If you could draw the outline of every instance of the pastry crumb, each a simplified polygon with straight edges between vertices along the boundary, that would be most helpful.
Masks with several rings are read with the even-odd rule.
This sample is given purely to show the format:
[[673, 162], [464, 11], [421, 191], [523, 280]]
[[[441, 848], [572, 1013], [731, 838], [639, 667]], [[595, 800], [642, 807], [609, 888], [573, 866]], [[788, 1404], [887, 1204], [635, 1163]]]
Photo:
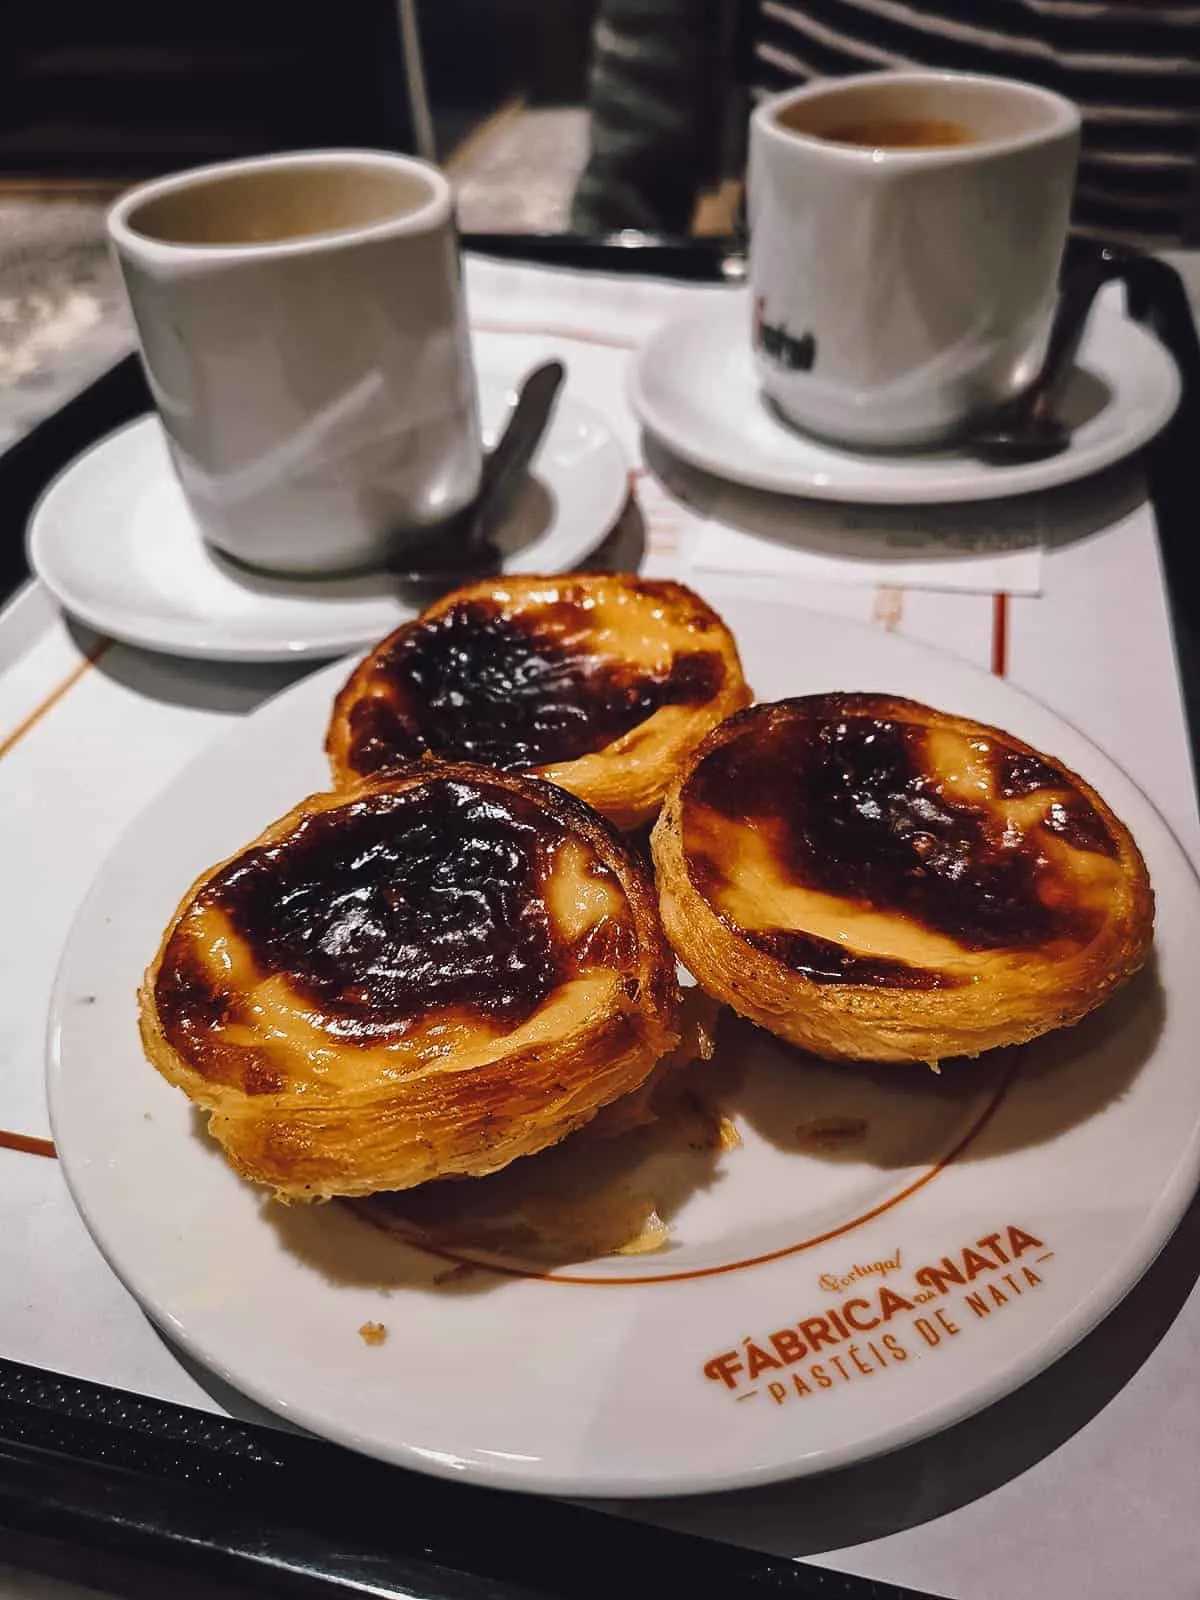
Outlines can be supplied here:
[[378, 1322], [369, 1321], [361, 1325], [358, 1332], [365, 1345], [372, 1346], [378, 1346], [383, 1344], [387, 1337], [387, 1329], [385, 1325]]
[[828, 1151], [836, 1150], [861, 1141], [866, 1135], [868, 1124], [866, 1118], [846, 1116], [831, 1116], [817, 1119], [796, 1126], [796, 1138], [801, 1145]]
[[691, 1089], [681, 1091], [678, 1097], [679, 1109], [687, 1114], [689, 1125], [687, 1143], [689, 1149], [699, 1152], [715, 1150], [726, 1151], [741, 1148], [742, 1139], [735, 1122], [704, 1097]]
[[654, 1253], [664, 1248], [670, 1238], [670, 1229], [661, 1217], [654, 1202], [650, 1199], [647, 1203], [649, 1208], [644, 1215], [638, 1232], [624, 1243], [618, 1246], [614, 1253], [622, 1255], [638, 1255]]

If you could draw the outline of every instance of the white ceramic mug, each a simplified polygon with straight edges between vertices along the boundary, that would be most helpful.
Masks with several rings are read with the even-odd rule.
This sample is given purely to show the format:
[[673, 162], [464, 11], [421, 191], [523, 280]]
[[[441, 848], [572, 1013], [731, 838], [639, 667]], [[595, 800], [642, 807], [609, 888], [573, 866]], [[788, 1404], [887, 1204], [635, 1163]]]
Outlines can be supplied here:
[[450, 187], [442, 173], [418, 160], [373, 151], [325, 151], [264, 157], [197, 169], [140, 186], [122, 197], [109, 213], [109, 230], [135, 317], [147, 376], [168, 437], [173, 462], [203, 535], [217, 549], [261, 569], [302, 575], [374, 566], [469, 502], [479, 483], [481, 446]]
[[[833, 441], [864, 449], [916, 447], [950, 438], [972, 419], [1011, 397], [1032, 374], [1042, 353], [1067, 231], [1080, 132], [1079, 110], [1060, 96], [1022, 83], [982, 76], [920, 72], [890, 72], [824, 81], [763, 103], [752, 116], [749, 171], [750, 275], [754, 304], [752, 338], [761, 389], [789, 422]], [[900, 140], [923, 136], [966, 140], [906, 147]], [[889, 131], [894, 143], [870, 142]]]

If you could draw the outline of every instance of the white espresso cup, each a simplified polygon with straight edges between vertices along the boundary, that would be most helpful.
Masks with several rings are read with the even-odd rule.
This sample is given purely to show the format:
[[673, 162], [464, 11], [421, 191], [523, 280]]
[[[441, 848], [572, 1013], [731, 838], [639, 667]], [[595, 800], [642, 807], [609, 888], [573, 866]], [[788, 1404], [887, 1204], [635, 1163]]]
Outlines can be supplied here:
[[1065, 98], [1026, 84], [992, 77], [928, 72], [889, 72], [824, 81], [763, 103], [753, 113], [750, 142], [749, 205], [754, 354], [761, 389], [789, 423], [835, 442], [867, 450], [923, 446], [950, 439], [968, 423], [1009, 398], [1032, 376], [1043, 350], [1067, 231], [1080, 134], [1080, 112]]
[[109, 230], [136, 322], [146, 374], [165, 429], [175, 468], [204, 538], [216, 549], [260, 569], [295, 574], [347, 571], [377, 565], [469, 502], [479, 483], [481, 445], [450, 186], [440, 171], [420, 161], [381, 152], [327, 151], [279, 155], [201, 168], [145, 184], [125, 194], [109, 213]]

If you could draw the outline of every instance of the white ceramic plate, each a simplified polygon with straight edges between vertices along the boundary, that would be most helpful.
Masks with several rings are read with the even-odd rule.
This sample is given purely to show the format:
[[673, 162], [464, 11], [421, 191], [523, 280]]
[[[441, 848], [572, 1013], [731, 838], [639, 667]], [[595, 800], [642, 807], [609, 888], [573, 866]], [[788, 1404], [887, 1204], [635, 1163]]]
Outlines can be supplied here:
[[[285, 580], [252, 574], [215, 555], [203, 542], [169, 461], [162, 428], [156, 416], [133, 422], [98, 443], [66, 469], [42, 498], [31, 520], [28, 540], [30, 565], [65, 609], [101, 633], [141, 646], [181, 656], [246, 661], [330, 656], [373, 643], [414, 614], [418, 606], [398, 595], [386, 574], [342, 579]], [[628, 464], [612, 432], [595, 411], [566, 392], [534, 461], [532, 479], [497, 533], [508, 572], [558, 572], [577, 566], [612, 532], [628, 493]], [[485, 438], [493, 439], [521, 372], [503, 363], [507, 347], [480, 335], [480, 399]]]
[[[1199, 986], [1200, 894], [1186, 858], [1141, 791], [1078, 733], [1003, 683], [922, 648], [835, 620], [732, 596], [709, 590], [740, 638], [749, 677], [761, 694], [883, 687], [998, 724], [1065, 760], [1097, 785], [1141, 843], [1158, 896], [1157, 962], [1106, 1008], [1074, 1030], [946, 1072], [818, 1065], [735, 1025], [704, 1081], [743, 1137], [739, 1150], [627, 1145], [611, 1161], [626, 1193], [654, 1195], [671, 1224], [670, 1246], [656, 1254], [575, 1260], [548, 1271], [507, 1256], [507, 1271], [462, 1268], [380, 1233], [342, 1205], [278, 1207], [233, 1175], [185, 1102], [141, 1058], [133, 992], [177, 898], [197, 873], [242, 844], [325, 777], [320, 745], [341, 666], [311, 676], [222, 739], [148, 809], [105, 867], [69, 938], [52, 1007], [49, 1088], [55, 1138], [75, 1201], [109, 1262], [164, 1331], [223, 1378], [291, 1421], [370, 1454], [430, 1472], [527, 1490], [622, 1496], [722, 1489], [832, 1468], [904, 1444], [984, 1407], [1062, 1355], [1130, 1289], [1178, 1222], [1200, 1172]], [[813, 1135], [858, 1118], [858, 1134], [824, 1149]], [[370, 1348], [357, 1331], [369, 1321], [385, 1325], [386, 1342]]]
[[630, 400], [644, 426], [683, 460], [730, 481], [755, 488], [823, 500], [886, 504], [968, 502], [1011, 496], [1075, 481], [1118, 461], [1145, 444], [1167, 423], [1178, 402], [1180, 387], [1176, 366], [1160, 344], [1136, 323], [1101, 305], [1094, 310], [1061, 410], [1074, 429], [1069, 449], [1050, 460], [1011, 466], [989, 466], [961, 451], [873, 455], [841, 449], [795, 431], [780, 420], [760, 394], [750, 354], [748, 298], [735, 295], [686, 313], [661, 326], [642, 348], [630, 379]]

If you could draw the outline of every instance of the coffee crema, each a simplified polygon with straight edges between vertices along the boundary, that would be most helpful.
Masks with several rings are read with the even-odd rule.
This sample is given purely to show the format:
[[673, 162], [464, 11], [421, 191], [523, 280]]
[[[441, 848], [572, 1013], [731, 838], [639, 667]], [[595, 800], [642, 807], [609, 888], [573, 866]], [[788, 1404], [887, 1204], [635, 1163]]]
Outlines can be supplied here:
[[128, 214], [128, 226], [141, 236], [169, 245], [253, 246], [304, 241], [400, 220], [429, 204], [435, 192], [421, 174], [333, 158], [321, 164], [216, 173], [147, 199]]
[[948, 119], [866, 116], [843, 122], [832, 122], [825, 126], [805, 127], [798, 118], [791, 119], [786, 110], [779, 118], [780, 126], [788, 131], [820, 139], [824, 142], [879, 149], [949, 148], [978, 142], [979, 135], [967, 125]]

